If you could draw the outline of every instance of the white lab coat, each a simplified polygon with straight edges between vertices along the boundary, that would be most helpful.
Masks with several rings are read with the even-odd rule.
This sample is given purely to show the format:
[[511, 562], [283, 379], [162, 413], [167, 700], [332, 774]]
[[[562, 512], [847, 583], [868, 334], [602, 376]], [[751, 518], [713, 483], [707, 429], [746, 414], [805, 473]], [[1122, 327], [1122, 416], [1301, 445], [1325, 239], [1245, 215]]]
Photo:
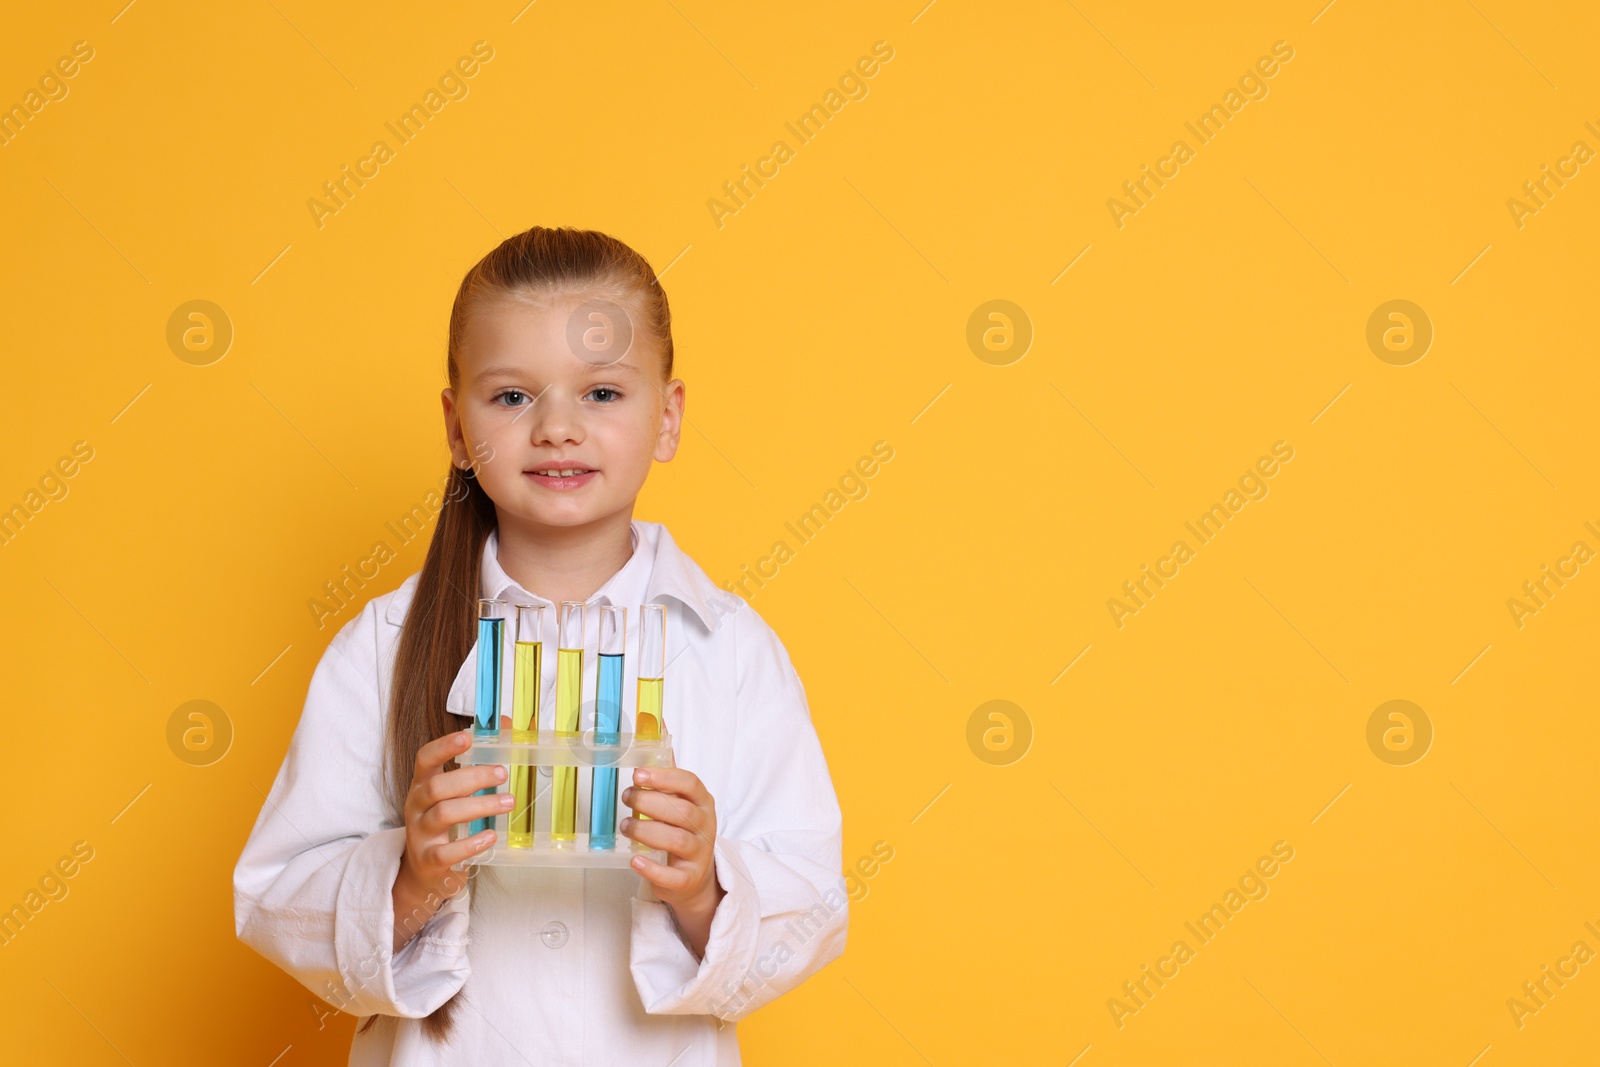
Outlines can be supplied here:
[[[379, 791], [393, 656], [418, 575], [372, 600], [334, 636], [315, 670], [291, 745], [234, 872], [236, 933], [244, 941], [335, 1008], [379, 1020], [352, 1044], [351, 1065], [533, 1064], [726, 1065], [740, 1063], [734, 1022], [798, 984], [844, 951], [847, 925], [840, 810], [799, 678], [777, 635], [743, 599], [716, 587], [659, 524], [633, 521], [634, 557], [589, 602], [587, 629], [595, 633], [598, 602], [629, 605], [629, 660], [635, 660], [638, 603], [667, 603], [666, 722], [678, 765], [697, 773], [716, 801], [715, 872], [725, 891], [699, 963], [677, 935], [669, 910], [632, 870], [481, 867], [474, 886], [459, 891], [399, 953], [392, 952], [392, 889], [406, 837]], [[521, 589], [499, 568], [493, 534], [484, 550], [482, 594], [549, 604]], [[423, 1035], [419, 1020], [464, 988], [450, 1039], [442, 1046]], [[447, 707], [470, 724], [472, 657], [468, 657]], [[624, 689], [623, 720], [631, 722], [636, 663], [631, 663]], [[546, 659], [544, 708], [553, 709], [554, 662]], [[593, 656], [586, 656], [586, 699], [593, 695]], [[535, 815], [548, 819], [548, 776]], [[587, 826], [587, 795], [578, 809], [580, 828]], [[553, 656], [553, 610], [545, 650]]]

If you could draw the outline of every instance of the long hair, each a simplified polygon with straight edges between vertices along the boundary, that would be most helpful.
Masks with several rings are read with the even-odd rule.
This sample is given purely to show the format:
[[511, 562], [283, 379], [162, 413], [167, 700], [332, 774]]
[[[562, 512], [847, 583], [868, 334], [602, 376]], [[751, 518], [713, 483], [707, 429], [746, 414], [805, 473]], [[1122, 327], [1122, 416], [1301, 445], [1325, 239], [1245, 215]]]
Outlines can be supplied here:
[[[445, 705], [450, 688], [475, 639], [482, 551], [497, 522], [495, 506], [469, 469], [452, 467], [449, 487], [404, 623], [394, 664], [391, 706], [387, 729], [384, 785], [388, 801], [401, 822], [418, 752], [423, 745], [460, 727]], [[595, 294], [615, 300], [628, 310], [640, 340], [652, 343], [662, 356], [666, 381], [672, 378], [673, 359], [670, 308], [654, 271], [644, 257], [612, 236], [591, 230], [535, 227], [503, 241], [468, 271], [457, 290], [449, 321], [446, 370], [450, 386], [460, 392], [460, 351], [471, 313], [486, 303], [508, 300], [542, 303], [569, 293]], [[452, 1028], [460, 991], [422, 1020], [423, 1033], [437, 1041], [446, 1040]], [[374, 1014], [358, 1030], [364, 1033], [378, 1018]]]

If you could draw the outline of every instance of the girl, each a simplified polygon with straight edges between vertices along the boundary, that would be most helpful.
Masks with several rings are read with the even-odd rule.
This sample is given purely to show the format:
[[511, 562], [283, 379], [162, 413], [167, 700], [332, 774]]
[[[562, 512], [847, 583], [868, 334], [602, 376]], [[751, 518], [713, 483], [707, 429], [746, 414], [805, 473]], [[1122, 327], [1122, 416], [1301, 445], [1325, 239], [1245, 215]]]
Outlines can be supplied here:
[[[742, 599], [717, 587], [660, 525], [631, 518], [650, 466], [677, 453], [686, 385], [674, 378], [668, 300], [648, 262], [621, 242], [595, 231], [535, 228], [504, 241], [466, 274], [451, 309], [443, 414], [455, 469], [422, 570], [368, 604], [335, 635], [316, 668], [290, 748], [234, 871], [236, 935], [335, 1007], [360, 1017], [350, 1064], [739, 1064], [734, 1022], [797, 984], [843, 952], [847, 922], [840, 811], [799, 679], [779, 638]], [[494, 829], [452, 842], [451, 825], [506, 812], [505, 767], [455, 766], [466, 746], [478, 598], [548, 605], [569, 601], [626, 606], [667, 605], [667, 720], [678, 768], [637, 770], [619, 798], [639, 816], [622, 819], [621, 834], [669, 854], [667, 865], [636, 856], [633, 870], [457, 867], [496, 843]], [[543, 708], [553, 708], [555, 642], [546, 634]]]

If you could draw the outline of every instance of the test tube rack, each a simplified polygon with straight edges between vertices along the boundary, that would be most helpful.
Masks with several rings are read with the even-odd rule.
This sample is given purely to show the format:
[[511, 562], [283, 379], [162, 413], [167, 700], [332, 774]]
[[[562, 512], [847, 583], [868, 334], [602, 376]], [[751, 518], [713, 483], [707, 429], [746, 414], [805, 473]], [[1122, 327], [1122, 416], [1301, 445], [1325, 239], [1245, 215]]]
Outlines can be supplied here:
[[[660, 740], [638, 740], [631, 731], [621, 730], [617, 744], [597, 744], [592, 728], [575, 737], [557, 736], [553, 730], [540, 730], [532, 741], [516, 741], [510, 726], [504, 724], [497, 734], [475, 736], [469, 749], [455, 760], [461, 766], [486, 765], [552, 767], [560, 766], [629, 768], [674, 766], [671, 736], [664, 734]], [[647, 848], [618, 832], [614, 849], [590, 849], [587, 832], [577, 832], [573, 841], [554, 842], [548, 829], [536, 829], [531, 847], [510, 847], [508, 833], [509, 813], [498, 813], [491, 822], [497, 837], [492, 847], [464, 861], [463, 866], [603, 868], [629, 869], [632, 857], [641, 855], [666, 865], [668, 857], [664, 851]], [[535, 822], [548, 824], [550, 798], [547, 790], [544, 803], [535, 807]], [[455, 841], [467, 836], [468, 824], [460, 823], [452, 829]], [[496, 792], [510, 790], [509, 779]]]

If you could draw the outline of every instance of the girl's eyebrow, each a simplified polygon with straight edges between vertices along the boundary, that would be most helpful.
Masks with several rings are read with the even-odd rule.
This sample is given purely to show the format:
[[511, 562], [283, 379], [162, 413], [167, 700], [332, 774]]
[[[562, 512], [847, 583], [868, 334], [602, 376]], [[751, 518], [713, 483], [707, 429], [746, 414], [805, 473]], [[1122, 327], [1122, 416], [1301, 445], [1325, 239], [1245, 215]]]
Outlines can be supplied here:
[[[516, 379], [525, 376], [528, 372], [521, 368], [510, 366], [504, 366], [487, 369], [478, 375], [479, 381], [486, 381], [498, 378]], [[591, 365], [589, 369], [591, 373], [602, 373], [613, 370], [624, 370], [638, 372], [639, 368], [634, 364], [627, 362], [616, 362], [612, 363]]]

